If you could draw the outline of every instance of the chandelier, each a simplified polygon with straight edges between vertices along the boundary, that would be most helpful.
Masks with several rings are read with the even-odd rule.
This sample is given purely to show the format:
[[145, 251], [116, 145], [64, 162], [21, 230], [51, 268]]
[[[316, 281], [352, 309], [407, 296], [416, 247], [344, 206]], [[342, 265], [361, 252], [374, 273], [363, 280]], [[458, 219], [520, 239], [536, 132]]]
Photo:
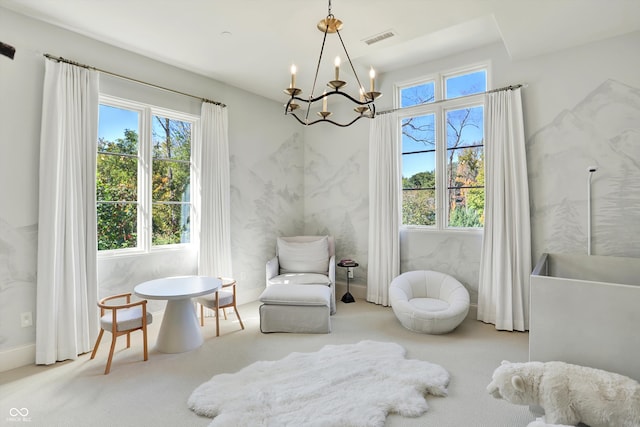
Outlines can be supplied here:
[[[375, 91], [375, 72], [372, 67], [369, 74], [370, 80], [369, 91], [365, 90], [359, 79], [340, 34], [342, 27], [342, 22], [331, 13], [331, 0], [328, 0], [328, 15], [317, 24], [317, 28], [324, 34], [312, 88], [308, 98], [301, 98], [302, 89], [296, 87], [296, 77], [297, 69], [295, 65], [291, 65], [291, 86], [283, 91], [290, 97], [285, 107], [285, 115], [291, 115], [301, 124], [307, 126], [322, 122], [330, 123], [342, 127], [347, 127], [364, 117], [373, 118], [376, 112], [374, 100], [380, 97], [381, 93]], [[334, 79], [327, 83], [328, 90], [325, 89], [321, 95], [315, 96], [316, 85], [324, 51], [327, 34], [333, 34], [337, 34], [356, 81], [359, 93], [357, 99], [342, 90], [348, 83], [340, 79], [340, 69], [341, 61], [339, 55], [334, 61]], [[333, 114], [329, 109], [329, 98], [334, 96], [331, 105], [337, 100], [345, 101], [336, 95], [349, 99], [354, 105], [353, 110], [355, 114], [351, 120], [340, 123], [329, 118]], [[319, 110], [315, 113], [320, 117], [314, 120], [309, 118], [312, 107]], [[301, 109], [301, 105], [306, 107]]]

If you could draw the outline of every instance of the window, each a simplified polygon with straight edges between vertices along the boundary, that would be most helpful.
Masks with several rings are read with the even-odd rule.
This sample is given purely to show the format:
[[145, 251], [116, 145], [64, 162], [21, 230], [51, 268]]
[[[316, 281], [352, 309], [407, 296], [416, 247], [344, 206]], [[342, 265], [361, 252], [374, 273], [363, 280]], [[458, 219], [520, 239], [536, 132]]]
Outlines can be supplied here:
[[99, 111], [99, 132], [97, 144], [97, 166], [96, 185], [98, 251], [129, 250], [146, 251], [150, 249], [190, 243], [190, 223], [192, 208], [190, 189], [191, 177], [191, 140], [196, 117], [123, 100], [102, 96]]
[[487, 72], [484, 67], [451, 74], [444, 74], [397, 87], [397, 99], [401, 110], [399, 114], [401, 134], [402, 166], [402, 214], [403, 226], [426, 226], [440, 229], [451, 228], [481, 228], [484, 222], [484, 111], [482, 93], [486, 91]]
[[156, 115], [152, 115], [153, 126], [152, 169], [152, 245], [161, 245], [181, 243], [190, 243], [190, 213], [191, 205], [190, 201], [191, 141], [191, 123]]

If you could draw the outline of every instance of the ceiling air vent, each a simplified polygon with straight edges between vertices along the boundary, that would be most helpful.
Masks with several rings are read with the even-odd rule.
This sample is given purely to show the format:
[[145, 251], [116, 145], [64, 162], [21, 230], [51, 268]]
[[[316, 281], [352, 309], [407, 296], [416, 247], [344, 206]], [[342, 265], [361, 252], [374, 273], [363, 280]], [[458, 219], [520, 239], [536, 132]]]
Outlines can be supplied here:
[[373, 44], [392, 37], [396, 35], [395, 31], [393, 30], [388, 30], [386, 31], [368, 38], [363, 40], [367, 45], [371, 45]]

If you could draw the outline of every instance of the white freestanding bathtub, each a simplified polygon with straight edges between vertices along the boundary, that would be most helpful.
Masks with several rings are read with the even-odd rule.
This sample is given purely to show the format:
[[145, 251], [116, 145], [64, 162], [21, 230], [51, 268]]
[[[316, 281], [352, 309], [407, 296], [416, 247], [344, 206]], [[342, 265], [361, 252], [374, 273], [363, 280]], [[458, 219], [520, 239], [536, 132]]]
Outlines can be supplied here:
[[530, 283], [530, 318], [529, 357], [531, 361], [548, 361], [557, 360], [619, 373], [640, 381], [640, 258], [632, 258], [563, 254], [543, 254], [532, 273]]

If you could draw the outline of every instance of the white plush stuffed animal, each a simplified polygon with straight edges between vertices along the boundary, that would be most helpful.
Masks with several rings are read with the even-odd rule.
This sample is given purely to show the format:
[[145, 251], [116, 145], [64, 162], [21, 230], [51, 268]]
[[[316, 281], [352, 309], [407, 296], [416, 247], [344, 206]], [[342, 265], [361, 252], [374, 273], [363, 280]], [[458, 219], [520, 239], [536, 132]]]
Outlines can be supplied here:
[[606, 371], [560, 362], [539, 362], [513, 363], [505, 361], [494, 371], [491, 383], [487, 387], [487, 391], [495, 397], [503, 399], [513, 404], [526, 405], [538, 405], [544, 409], [545, 416], [530, 423], [527, 427], [559, 426], [577, 426], [580, 422], [592, 427], [640, 427], [640, 383], [630, 378]]

